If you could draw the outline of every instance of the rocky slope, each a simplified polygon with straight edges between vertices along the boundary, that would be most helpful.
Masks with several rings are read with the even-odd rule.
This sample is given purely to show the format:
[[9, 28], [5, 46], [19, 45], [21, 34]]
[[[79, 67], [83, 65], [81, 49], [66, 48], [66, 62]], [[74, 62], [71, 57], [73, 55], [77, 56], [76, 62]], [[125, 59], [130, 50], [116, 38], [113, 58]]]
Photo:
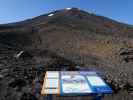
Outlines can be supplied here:
[[[35, 89], [34, 88], [37, 82], [37, 87], [38, 89], [42, 81], [44, 75], [44, 71], [49, 70], [81, 70], [88, 69], [97, 71], [104, 76], [105, 80], [111, 85], [114, 90], [114, 93], [119, 93], [112, 96], [105, 97], [105, 100], [119, 100], [117, 99], [126, 100], [130, 100], [133, 86], [133, 26], [117, 22], [108, 18], [89, 13], [76, 8], [69, 9], [64, 9], [49, 13], [35, 18], [20, 22], [2, 25], [0, 25], [0, 85], [0, 100], [27, 100], [33, 98], [39, 98], [38, 94], [34, 95]], [[15, 58], [16, 53], [17, 55], [21, 51], [25, 52], [18, 58]], [[122, 95], [121, 91], [125, 91], [126, 96]], [[80, 65], [80, 68], [72, 67], [76, 65]], [[39, 76], [39, 81], [37, 80]]]

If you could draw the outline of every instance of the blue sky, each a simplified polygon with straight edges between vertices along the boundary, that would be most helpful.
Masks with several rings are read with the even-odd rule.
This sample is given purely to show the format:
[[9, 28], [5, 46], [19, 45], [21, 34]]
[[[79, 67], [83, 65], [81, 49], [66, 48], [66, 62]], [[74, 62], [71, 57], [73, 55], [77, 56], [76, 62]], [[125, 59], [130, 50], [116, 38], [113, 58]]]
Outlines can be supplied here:
[[15, 22], [23, 20], [30, 18], [31, 18], [47, 13], [54, 10], [61, 9], [69, 7], [76, 7], [85, 10], [89, 12], [90, 11], [95, 13], [96, 14], [108, 17], [116, 20], [122, 22], [126, 23], [131, 24], [133, 25], [133, 0], [0, 0], [0, 24], [4, 23]]

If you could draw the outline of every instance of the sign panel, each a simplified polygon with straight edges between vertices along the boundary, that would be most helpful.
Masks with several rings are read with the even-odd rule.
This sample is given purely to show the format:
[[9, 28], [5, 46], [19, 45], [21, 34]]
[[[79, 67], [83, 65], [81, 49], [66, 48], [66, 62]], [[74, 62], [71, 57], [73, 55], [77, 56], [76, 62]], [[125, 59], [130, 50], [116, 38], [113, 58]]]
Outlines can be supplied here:
[[59, 94], [60, 93], [59, 86], [60, 85], [59, 82], [59, 72], [57, 71], [47, 71], [45, 75], [44, 81], [42, 89], [41, 94]]
[[104, 79], [102, 79], [98, 76], [87, 76], [87, 78], [91, 86], [96, 93], [112, 93], [112, 89], [102, 80]]
[[92, 91], [90, 87], [87, 82], [87, 81], [83, 75], [80, 75], [77, 71], [76, 73], [74, 72], [70, 72], [66, 73], [67, 72], [61, 74], [62, 88], [62, 92], [65, 93], [91, 93]]
[[99, 77], [97, 76], [87, 76], [87, 80], [88, 79], [90, 84], [93, 86], [106, 86], [105, 82]]

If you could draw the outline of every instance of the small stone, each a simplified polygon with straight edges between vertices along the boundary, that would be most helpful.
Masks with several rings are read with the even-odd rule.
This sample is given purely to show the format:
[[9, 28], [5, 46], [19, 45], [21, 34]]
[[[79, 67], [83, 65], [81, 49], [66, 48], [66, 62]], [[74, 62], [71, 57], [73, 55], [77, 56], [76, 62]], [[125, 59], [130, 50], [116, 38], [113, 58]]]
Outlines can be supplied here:
[[4, 76], [0, 74], [0, 80], [4, 78]]
[[9, 71], [9, 69], [4, 69], [0, 72], [3, 73], [5, 73]]

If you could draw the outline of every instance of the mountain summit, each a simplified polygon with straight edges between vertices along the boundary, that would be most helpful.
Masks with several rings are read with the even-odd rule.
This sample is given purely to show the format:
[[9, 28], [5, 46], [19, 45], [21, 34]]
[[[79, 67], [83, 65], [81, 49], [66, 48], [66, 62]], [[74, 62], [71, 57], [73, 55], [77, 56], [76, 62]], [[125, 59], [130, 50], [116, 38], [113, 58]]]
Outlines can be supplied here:
[[91, 58], [95, 58], [103, 60], [101, 61], [107, 60], [104, 62], [108, 61], [112, 63], [117, 63], [121, 60], [119, 53], [121, 49], [128, 49], [128, 46], [132, 48], [133, 44], [132, 40], [133, 36], [133, 27], [130, 25], [123, 24], [108, 18], [100, 16], [90, 13], [81, 10], [77, 8], [65, 8], [67, 9], [63, 9], [59, 10], [43, 15], [30, 19], [20, 22], [3, 25], [0, 26], [0, 43], [6, 45], [17, 48], [25, 49], [30, 48], [35, 49], [46, 49], [51, 50], [62, 56], [74, 59], [76, 59], [72, 57], [78, 57], [80, 64], [83, 61], [81, 61], [82, 57], [85, 57], [85, 59], [90, 58], [93, 56], [95, 56]]

